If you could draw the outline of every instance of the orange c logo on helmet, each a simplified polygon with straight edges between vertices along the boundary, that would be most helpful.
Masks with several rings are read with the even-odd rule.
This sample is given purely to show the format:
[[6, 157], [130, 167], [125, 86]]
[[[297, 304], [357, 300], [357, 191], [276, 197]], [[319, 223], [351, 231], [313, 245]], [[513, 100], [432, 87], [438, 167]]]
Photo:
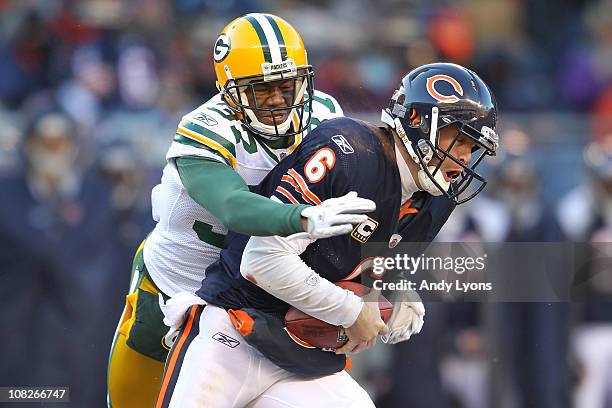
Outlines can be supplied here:
[[463, 90], [460, 84], [457, 80], [450, 76], [442, 74], [438, 74], [427, 78], [427, 82], [426, 84], [428, 93], [435, 99], [441, 102], [455, 102], [460, 99], [455, 95], [444, 95], [438, 92], [435, 88], [435, 83], [438, 81], [445, 81], [451, 84], [456, 93], [463, 97]]

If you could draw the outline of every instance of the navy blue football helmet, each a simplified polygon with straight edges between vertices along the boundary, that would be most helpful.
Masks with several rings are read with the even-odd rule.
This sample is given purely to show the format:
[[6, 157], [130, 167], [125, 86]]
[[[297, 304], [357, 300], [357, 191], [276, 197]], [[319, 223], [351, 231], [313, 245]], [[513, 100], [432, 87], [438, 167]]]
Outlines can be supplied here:
[[[485, 178], [476, 172], [476, 168], [487, 155], [494, 156], [498, 147], [498, 138], [495, 130], [497, 118], [497, 109], [495, 99], [489, 87], [473, 72], [459, 65], [448, 63], [435, 63], [418, 67], [403, 77], [400, 88], [395, 92], [388, 108], [382, 111], [382, 121], [394, 128], [413, 160], [420, 166], [419, 183], [428, 192], [433, 195], [444, 194], [458, 204], [466, 202], [478, 194], [486, 184]], [[474, 145], [470, 162], [466, 164], [450, 153], [456, 142], [466, 136]], [[448, 182], [440, 169], [445, 158], [451, 160], [462, 168], [462, 172]], [[441, 147], [439, 143], [441, 129], [453, 126], [456, 130], [456, 135], [447, 148]], [[416, 126], [410, 119], [417, 114], [421, 118]]]

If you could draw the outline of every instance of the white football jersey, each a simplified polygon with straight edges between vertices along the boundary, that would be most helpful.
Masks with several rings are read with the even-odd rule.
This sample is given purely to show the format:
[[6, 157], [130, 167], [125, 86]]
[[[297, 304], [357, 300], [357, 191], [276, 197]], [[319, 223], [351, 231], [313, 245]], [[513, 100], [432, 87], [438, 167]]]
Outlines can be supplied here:
[[[216, 217], [195, 202], [188, 194], [181, 181], [173, 159], [184, 156], [199, 156], [217, 160], [232, 166], [248, 185], [257, 185], [277, 163], [293, 151], [303, 139], [301, 134], [295, 136], [293, 144], [280, 148], [273, 148], [262, 142], [262, 138], [254, 138], [233, 114], [218, 94], [182, 118], [166, 157], [168, 161], [163, 171], [161, 183], [154, 187], [152, 193], [152, 213], [157, 225], [146, 240], [143, 253], [147, 269], [154, 282], [161, 291], [170, 296], [180, 291], [194, 292], [200, 287], [207, 266], [218, 259], [227, 230]], [[342, 109], [334, 98], [320, 91], [314, 91], [310, 131], [322, 121], [343, 115]]]

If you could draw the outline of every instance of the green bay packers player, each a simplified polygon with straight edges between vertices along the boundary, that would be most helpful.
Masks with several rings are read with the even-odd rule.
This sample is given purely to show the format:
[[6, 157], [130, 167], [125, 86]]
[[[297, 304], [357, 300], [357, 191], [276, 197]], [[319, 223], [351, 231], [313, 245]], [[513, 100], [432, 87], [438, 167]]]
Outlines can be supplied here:
[[219, 94], [182, 118], [168, 152], [161, 182], [152, 191], [153, 216], [158, 224], [137, 251], [134, 260], [129, 294], [113, 343], [109, 360], [108, 383], [108, 405], [116, 408], [153, 406], [159, 390], [168, 349], [162, 340], [167, 331], [158, 302], [158, 295], [168, 298], [181, 291], [195, 292], [201, 285], [206, 267], [218, 259], [227, 230], [255, 236], [288, 235], [304, 231], [317, 239], [350, 232], [352, 224], [365, 221], [366, 216], [358, 213], [373, 209], [373, 203], [347, 194], [345, 199], [318, 206], [282, 204], [250, 192], [248, 185], [257, 185], [277, 163], [294, 150], [308, 132], [322, 121], [342, 115], [342, 110], [333, 97], [313, 89], [313, 73], [300, 35], [290, 24], [276, 16], [265, 14], [248, 14], [233, 21], [222, 31], [214, 47], [214, 63]]

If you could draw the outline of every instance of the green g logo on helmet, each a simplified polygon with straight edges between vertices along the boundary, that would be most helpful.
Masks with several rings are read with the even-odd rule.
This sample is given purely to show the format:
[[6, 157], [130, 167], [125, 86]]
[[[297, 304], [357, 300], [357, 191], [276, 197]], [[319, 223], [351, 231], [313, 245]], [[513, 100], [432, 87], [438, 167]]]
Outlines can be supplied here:
[[214, 58], [215, 62], [220, 62], [224, 60], [228, 55], [231, 48], [231, 44], [230, 37], [226, 34], [222, 33], [218, 38], [215, 44], [214, 49]]

